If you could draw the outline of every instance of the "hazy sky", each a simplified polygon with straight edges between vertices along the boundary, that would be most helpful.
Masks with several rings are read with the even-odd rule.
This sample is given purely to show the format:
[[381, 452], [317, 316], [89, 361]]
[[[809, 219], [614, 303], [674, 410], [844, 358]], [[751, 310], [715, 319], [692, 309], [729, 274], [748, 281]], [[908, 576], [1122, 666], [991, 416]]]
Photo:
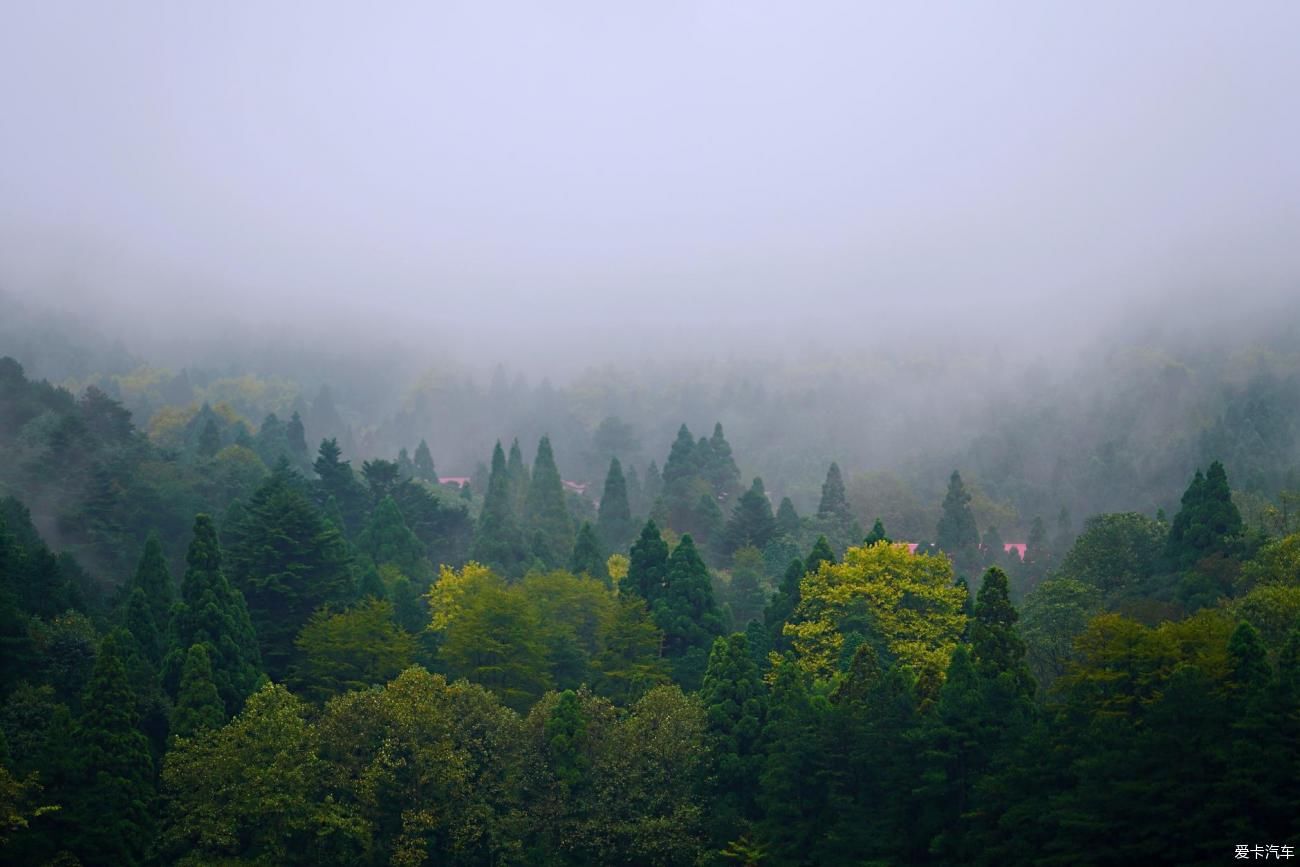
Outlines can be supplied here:
[[1066, 328], [1123, 298], [1215, 289], [1240, 297], [1300, 289], [1300, 2], [953, 3], [813, 2], [224, 3], [11, 1], [0, 5], [0, 290], [128, 316], [146, 303], [163, 309], [160, 325], [228, 317], [339, 323], [370, 332], [379, 320], [481, 353], [494, 340], [534, 350], [557, 337], [605, 333], [610, 349], [658, 350], [682, 321], [773, 345], [809, 340], [808, 321], [824, 322], [839, 342], [878, 330], [881, 318], [917, 334], [923, 322], [967, 323], [997, 334], [1038, 322]]

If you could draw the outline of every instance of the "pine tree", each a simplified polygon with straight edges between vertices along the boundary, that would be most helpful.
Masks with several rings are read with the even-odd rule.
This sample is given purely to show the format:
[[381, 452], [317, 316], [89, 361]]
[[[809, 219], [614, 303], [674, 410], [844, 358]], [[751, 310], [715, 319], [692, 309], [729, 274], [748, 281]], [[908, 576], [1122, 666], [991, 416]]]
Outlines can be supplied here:
[[661, 597], [666, 579], [669, 557], [669, 549], [654, 521], [650, 519], [643, 528], [637, 542], [631, 547], [628, 574], [621, 586], [637, 594], [651, 607]]
[[[248, 501], [245, 517], [231, 535], [228, 553], [231, 581], [243, 594], [258, 639], [262, 663], [273, 680], [283, 680], [294, 657], [294, 638], [316, 609], [325, 604], [347, 604], [355, 593], [351, 556], [344, 539], [307, 498], [304, 480], [288, 467], [282, 464]], [[178, 650], [188, 651], [188, 643]]]
[[304, 467], [308, 462], [308, 447], [303, 422], [298, 412], [294, 411], [286, 426], [285, 433], [290, 460], [295, 467]]
[[652, 460], [647, 467], [643, 487], [643, 511], [648, 512], [663, 493], [663, 480], [656, 462]]
[[801, 522], [792, 502], [789, 497], [783, 497], [779, 505], [775, 516], [776, 530], [778, 534], [794, 538], [798, 536], [801, 528]]
[[807, 572], [803, 560], [793, 559], [787, 568], [776, 591], [772, 596], [764, 612], [764, 624], [767, 629], [770, 643], [774, 649], [785, 650], [790, 644], [784, 634], [784, 627], [793, 615], [800, 601], [800, 583]]
[[519, 576], [529, 558], [522, 534], [515, 517], [513, 490], [504, 452], [498, 441], [492, 456], [492, 467], [487, 490], [471, 552], [471, 558], [508, 576]]
[[751, 546], [739, 549], [735, 554], [730, 584], [728, 588], [727, 599], [736, 629], [745, 629], [751, 621], [763, 619], [765, 598], [760, 583], [763, 577], [763, 557], [759, 550]]
[[175, 695], [188, 648], [197, 643], [206, 644], [212, 663], [214, 680], [229, 716], [238, 711], [246, 697], [252, 693], [262, 675], [257, 640], [242, 593], [229, 584], [222, 569], [220, 550], [210, 516], [200, 514], [195, 518], [194, 535], [187, 556], [188, 567], [182, 586], [182, 599], [172, 619], [172, 642], [164, 667], [168, 687]]
[[162, 636], [154, 620], [151, 607], [143, 591], [138, 585], [131, 589], [128, 600], [124, 626], [133, 638], [134, 643], [144, 658], [156, 672], [161, 663], [163, 651]]
[[345, 536], [359, 531], [368, 507], [368, 498], [365, 491], [357, 480], [349, 462], [341, 459], [341, 450], [336, 439], [326, 439], [321, 442], [313, 467], [320, 481], [321, 495], [317, 500], [322, 503], [333, 497], [343, 518]]
[[[626, 494], [630, 509], [630, 514], [634, 516], [644, 514], [648, 509], [643, 486], [635, 465], [629, 465], [628, 471], [626, 475]], [[629, 541], [632, 534], [629, 531]], [[630, 528], [635, 525], [629, 523]]]
[[950, 478], [948, 489], [942, 507], [942, 515], [936, 528], [936, 545], [960, 564], [968, 565], [974, 560], [980, 540], [973, 513], [970, 508], [971, 495], [967, 492], [958, 471], [954, 470]]
[[542, 543], [541, 558], [548, 568], [557, 568], [567, 561], [573, 544], [574, 530], [565, 502], [562, 480], [555, 463], [549, 437], [544, 436], [540, 439], [528, 489], [524, 524], [530, 535], [540, 535]]
[[815, 573], [819, 571], [822, 563], [836, 564], [838, 561], [825, 536], [819, 536], [804, 563], [804, 573]]
[[357, 551], [377, 567], [391, 564], [418, 583], [432, 579], [432, 570], [426, 557], [425, 547], [408, 527], [401, 511], [393, 497], [388, 495], [379, 503], [356, 541]]
[[396, 463], [398, 470], [398, 477], [401, 482], [409, 481], [415, 478], [415, 471], [414, 464], [406, 448], [399, 448], [399, 452]]
[[676, 438], [670, 449], [670, 453], [662, 472], [662, 481], [665, 489], [671, 489], [675, 484], [692, 479], [698, 470], [695, 459], [696, 442], [684, 422], [680, 427]]
[[714, 601], [710, 575], [689, 534], [684, 536], [669, 558], [663, 593], [653, 604], [652, 609], [656, 622], [665, 634], [664, 655], [671, 661], [675, 680], [685, 689], [697, 689], [702, 678], [712, 640], [723, 632], [723, 623]]
[[171, 733], [178, 737], [187, 738], [192, 737], [202, 730], [220, 728], [226, 721], [225, 707], [215, 687], [210, 659], [205, 644], [194, 644], [188, 649], [182, 669], [179, 688], [171, 720]]
[[720, 844], [735, 838], [743, 821], [755, 818], [754, 803], [763, 761], [761, 740], [766, 709], [766, 693], [745, 635], [740, 633], [714, 640], [703, 679], [700, 695], [707, 717], [706, 735], [711, 763], [708, 773], [712, 795], [710, 812], [714, 843]]
[[1202, 559], [1213, 554], [1228, 554], [1242, 531], [1242, 521], [1239, 511], [1233, 502], [1225, 471], [1221, 463], [1216, 460], [1203, 477], [1199, 469], [1182, 498], [1181, 506], [1170, 527], [1167, 546], [1167, 556], [1175, 569], [1189, 569]]
[[132, 581], [132, 587], [139, 589], [149, 603], [155, 628], [165, 632], [175, 597], [172, 578], [168, 569], [160, 541], [156, 533], [149, 533], [142, 555]]
[[820, 825], [830, 819], [825, 809], [825, 791], [817, 733], [821, 725], [821, 706], [811, 695], [803, 674], [797, 665], [787, 662], [776, 667], [762, 735], [765, 755], [756, 800], [763, 815], [757, 829], [770, 857], [765, 863], [785, 867], [810, 863], [809, 855], [820, 836]]
[[835, 517], [851, 517], [851, 511], [847, 502], [844, 484], [838, 463], [832, 462], [829, 468], [822, 490], [818, 508], [818, 517], [822, 518]]
[[576, 538], [569, 567], [571, 572], [578, 575], [586, 574], [609, 585], [609, 577], [606, 567], [606, 558], [595, 530], [589, 522], [583, 522]]
[[509, 483], [511, 508], [514, 514], [520, 518], [521, 523], [527, 507], [527, 498], [530, 485], [530, 473], [522, 458], [522, 453], [517, 437], [512, 441], [506, 466]]
[[627, 486], [619, 460], [612, 457], [606, 478], [598, 512], [597, 529], [601, 540], [608, 551], [623, 551], [630, 542], [634, 530]]
[[74, 830], [67, 844], [86, 864], [136, 865], [144, 862], [151, 840], [154, 793], [153, 778], [154, 770], [148, 740], [137, 726], [136, 698], [131, 692], [116, 633], [103, 639], [93, 674], [82, 703], [86, 710], [76, 725], [76, 763], [80, 778], [73, 801], [68, 806], [69, 818]]
[[415, 478], [433, 484], [438, 484], [439, 480], [429, 448], [425, 440], [421, 439], [415, 451], [413, 459], [413, 467]]
[[877, 518], [874, 523], [872, 529], [862, 542], [865, 547], [883, 542], [889, 544], [891, 541], [887, 535], [881, 519]]
[[748, 546], [763, 549], [776, 533], [776, 523], [761, 478], [755, 478], [750, 488], [739, 499], [724, 532], [724, 553], [729, 556], [739, 549]]
[[1026, 647], [1018, 635], [1015, 627], [1018, 615], [1009, 598], [1008, 580], [1004, 571], [994, 565], [984, 573], [979, 591], [976, 596], [969, 628], [972, 655], [977, 669], [983, 677], [992, 679], [1005, 675], [1010, 677], [1017, 693], [1030, 697], [1036, 688], [1025, 662]]
[[709, 463], [706, 472], [715, 494], [724, 499], [732, 497], [740, 487], [740, 474], [735, 462], [730, 444], [726, 441], [720, 421], [715, 426], [712, 436], [709, 441], [710, 449]]
[[383, 600], [388, 597], [387, 590], [377, 568], [372, 563], [362, 568], [356, 596], [357, 602], [370, 598]]

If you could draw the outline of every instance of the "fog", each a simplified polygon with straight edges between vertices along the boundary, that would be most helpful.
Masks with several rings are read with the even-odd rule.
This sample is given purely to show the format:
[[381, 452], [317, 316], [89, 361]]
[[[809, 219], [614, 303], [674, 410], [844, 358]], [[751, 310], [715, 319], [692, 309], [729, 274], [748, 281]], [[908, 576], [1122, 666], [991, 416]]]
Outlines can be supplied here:
[[1054, 347], [1125, 319], [1123, 304], [1183, 297], [1275, 298], [1296, 287], [1300, 193], [1299, 12], [1293, 3], [1102, 3], [1048, 8], [1040, 4], [660, 3], [251, 4], [68, 3], [8, 4], [0, 15], [0, 272], [7, 295], [68, 309], [159, 344], [250, 327], [359, 341], [374, 335], [559, 372], [600, 360], [704, 350], [758, 355], [807, 344], [815, 333], [841, 343], [938, 333], [976, 337], [1031, 331]]

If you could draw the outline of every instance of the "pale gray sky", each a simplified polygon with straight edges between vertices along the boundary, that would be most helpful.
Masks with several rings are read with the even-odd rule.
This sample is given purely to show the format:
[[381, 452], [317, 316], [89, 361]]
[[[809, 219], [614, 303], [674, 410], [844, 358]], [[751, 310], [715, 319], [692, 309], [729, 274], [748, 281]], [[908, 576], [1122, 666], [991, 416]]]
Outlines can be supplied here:
[[664, 331], [684, 322], [709, 323], [681, 339], [750, 337], [768, 343], [806, 341], [813, 321], [842, 345], [891, 320], [913, 334], [932, 322], [1002, 334], [1030, 323], [1067, 333], [1126, 298], [1225, 290], [1238, 299], [1300, 293], [1300, 10], [1298, 2], [709, 2], [117, 3], [16, 0], [0, 5], [0, 291], [128, 318], [147, 306], [166, 328], [193, 328], [223, 316], [371, 330], [384, 316], [397, 333], [428, 332], [466, 352], [539, 351], [563, 334], [605, 333], [610, 352], [673, 348]]

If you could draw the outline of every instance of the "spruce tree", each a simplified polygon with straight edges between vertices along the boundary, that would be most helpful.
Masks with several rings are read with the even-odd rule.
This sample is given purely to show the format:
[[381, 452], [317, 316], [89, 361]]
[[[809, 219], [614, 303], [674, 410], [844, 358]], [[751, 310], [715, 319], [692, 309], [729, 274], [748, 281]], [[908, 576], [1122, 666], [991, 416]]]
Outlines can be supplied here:
[[128, 599], [124, 624], [139, 651], [156, 673], [162, 661], [163, 649], [163, 637], [154, 620], [152, 609], [143, 591], [138, 585], [131, 589]]
[[293, 639], [318, 607], [325, 604], [348, 604], [355, 592], [351, 555], [343, 536], [324, 518], [306, 495], [305, 481], [288, 467], [281, 464], [247, 502], [245, 517], [231, 535], [228, 552], [231, 583], [242, 592], [257, 635], [262, 661], [269, 676], [278, 681], [286, 677], [295, 654]]
[[647, 467], [642, 487], [643, 491], [643, 510], [648, 512], [663, 493], [663, 480], [656, 462], [652, 460]]
[[882, 542], [889, 544], [891, 541], [887, 535], [881, 519], [877, 518], [875, 521], [871, 530], [863, 541], [863, 546], [870, 546]]
[[763, 761], [761, 740], [766, 709], [766, 691], [744, 634], [739, 633], [714, 640], [704, 675], [700, 695], [707, 717], [706, 729], [711, 765], [708, 774], [712, 796], [710, 813], [714, 842], [719, 845], [734, 837], [742, 822], [755, 816], [754, 803]]
[[936, 543], [939, 548], [960, 564], [967, 566], [974, 560], [980, 540], [973, 513], [970, 508], [971, 495], [967, 492], [958, 471], [954, 470], [950, 478], [948, 489], [942, 505], [942, 514], [936, 528]]
[[1203, 477], [1199, 469], [1181, 500], [1181, 506], [1170, 527], [1166, 551], [1172, 567], [1182, 570], [1189, 569], [1202, 559], [1213, 554], [1227, 554], [1231, 552], [1233, 544], [1241, 534], [1243, 525], [1239, 511], [1232, 501], [1230, 487], [1222, 464], [1215, 460]]
[[543, 436], [540, 440], [529, 483], [524, 524], [530, 536], [540, 535], [541, 551], [537, 552], [548, 568], [558, 568], [568, 561], [573, 544], [574, 528], [566, 506], [561, 476], [555, 463], [549, 436]]
[[522, 534], [515, 516], [512, 483], [509, 477], [505, 454], [498, 441], [494, 449], [488, 487], [471, 550], [471, 558], [507, 576], [516, 577], [521, 574], [529, 558]]
[[390, 564], [415, 581], [422, 582], [432, 580], [432, 571], [426, 556], [425, 547], [408, 527], [400, 509], [392, 496], [387, 496], [378, 505], [356, 540], [357, 551], [377, 567]]
[[776, 530], [778, 534], [794, 538], [798, 536], [801, 528], [801, 522], [793, 504], [789, 497], [783, 497], [779, 505], [775, 516]]
[[295, 410], [286, 426], [285, 433], [290, 460], [295, 467], [305, 467], [308, 462], [308, 448], [304, 425], [299, 413]]
[[333, 497], [343, 518], [345, 535], [350, 535], [359, 531], [368, 507], [368, 497], [355, 475], [349, 462], [341, 459], [341, 450], [336, 439], [326, 439], [321, 442], [313, 467], [319, 479], [321, 493], [317, 502], [324, 502]]
[[413, 458], [413, 467], [415, 478], [433, 484], [438, 484], [439, 480], [429, 448], [425, 440], [421, 439], [415, 451]]
[[222, 569], [221, 553], [210, 516], [199, 514], [195, 520], [193, 538], [187, 554], [188, 566], [182, 586], [182, 599], [172, 619], [172, 642], [164, 668], [169, 689], [174, 695], [178, 687], [184, 659], [193, 643], [205, 643], [211, 658], [214, 679], [228, 716], [235, 714], [255, 688], [262, 675], [257, 640], [242, 594], [228, 582]]
[[788, 648], [789, 643], [784, 634], [784, 626], [793, 615], [800, 601], [800, 584], [806, 572], [804, 560], [794, 559], [789, 564], [776, 590], [764, 611], [764, 624], [767, 628], [770, 643], [773, 649], [782, 650]]
[[708, 569], [698, 552], [691, 537], [688, 533], [682, 539], [669, 558], [662, 596], [654, 602], [652, 609], [656, 622], [665, 634], [664, 655], [671, 661], [675, 680], [686, 689], [697, 689], [702, 678], [712, 640], [723, 632], [723, 621], [714, 601], [711, 578]]
[[529, 469], [524, 463], [520, 446], [517, 437], [511, 443], [506, 467], [509, 483], [511, 508], [516, 516], [520, 519], [522, 528], [522, 518], [525, 513], [530, 479]]
[[767, 863], [778, 865], [798, 865], [810, 863], [809, 855], [819, 837], [819, 823], [830, 820], [825, 811], [825, 793], [817, 733], [821, 723], [820, 705], [813, 699], [801, 669], [790, 661], [776, 666], [762, 736], [765, 752], [756, 799], [763, 815], [757, 829], [770, 857]]
[[399, 448], [399, 452], [396, 463], [398, 470], [398, 477], [401, 482], [409, 481], [415, 478], [415, 471], [414, 464], [406, 448]]
[[815, 573], [819, 571], [822, 563], [828, 563], [835, 565], [838, 561], [825, 535], [818, 537], [804, 563], [805, 573]]
[[622, 470], [621, 464], [617, 458], [612, 458], [606, 478], [598, 512], [597, 529], [601, 540], [608, 551], [622, 551], [629, 545], [634, 530], [627, 486]]
[[637, 542], [631, 546], [627, 578], [620, 585], [636, 593], [652, 608], [662, 594], [667, 572], [669, 557], [669, 549], [654, 521], [650, 520], [644, 526]]
[[684, 422], [680, 427], [662, 472], [662, 481], [665, 489], [670, 489], [676, 484], [687, 481], [695, 476], [697, 469], [695, 458], [696, 442]]
[[715, 426], [712, 436], [709, 441], [710, 448], [709, 461], [706, 473], [716, 495], [729, 500], [740, 488], [740, 474], [735, 462], [731, 447], [724, 435], [720, 421]]
[[1010, 677], [1017, 693], [1031, 697], [1036, 687], [1025, 662], [1026, 646], [1018, 636], [1015, 625], [1019, 615], [1010, 601], [1007, 575], [1001, 568], [993, 566], [984, 573], [980, 587], [976, 595], [969, 628], [972, 655], [976, 667], [982, 676], [990, 679], [1005, 675]]
[[723, 552], [729, 556], [739, 549], [749, 545], [762, 550], [776, 533], [776, 523], [761, 478], [755, 478], [750, 488], [739, 499], [724, 532]]
[[119, 634], [111, 634], [104, 639], [82, 704], [85, 710], [76, 727], [76, 763], [81, 781], [67, 810], [74, 830], [67, 845], [87, 864], [134, 865], [144, 863], [151, 841], [155, 800], [153, 762], [147, 738], [139, 729], [135, 697], [131, 690], [121, 655]]
[[208, 417], [200, 433], [197, 445], [197, 452], [201, 457], [208, 458], [215, 456], [221, 447], [221, 435], [215, 419]]
[[595, 530], [589, 522], [583, 522], [576, 538], [569, 566], [571, 572], [577, 575], [586, 574], [609, 585], [609, 577], [606, 566], [606, 557]]
[[226, 721], [225, 709], [213, 680], [211, 663], [205, 644], [194, 644], [189, 648], [181, 671], [180, 684], [171, 719], [171, 735], [186, 738], [192, 737], [202, 730], [220, 728]]
[[357, 602], [370, 598], [384, 600], [389, 595], [377, 568], [372, 562], [361, 569], [361, 577], [358, 583], [356, 596]]
[[156, 532], [151, 532], [147, 539], [137, 568], [132, 581], [132, 586], [141, 590], [150, 607], [155, 627], [165, 631], [175, 599], [174, 587], [171, 575], [168, 569], [159, 538]]
[[765, 599], [760, 583], [763, 577], [763, 556], [759, 550], [751, 546], [736, 550], [727, 596], [727, 601], [731, 611], [735, 628], [743, 630], [752, 620], [761, 620], [763, 616]]
[[843, 479], [837, 463], [832, 462], [828, 470], [826, 478], [822, 487], [821, 496], [818, 507], [818, 517], [823, 519], [831, 517], [851, 517], [851, 511], [847, 501]]

